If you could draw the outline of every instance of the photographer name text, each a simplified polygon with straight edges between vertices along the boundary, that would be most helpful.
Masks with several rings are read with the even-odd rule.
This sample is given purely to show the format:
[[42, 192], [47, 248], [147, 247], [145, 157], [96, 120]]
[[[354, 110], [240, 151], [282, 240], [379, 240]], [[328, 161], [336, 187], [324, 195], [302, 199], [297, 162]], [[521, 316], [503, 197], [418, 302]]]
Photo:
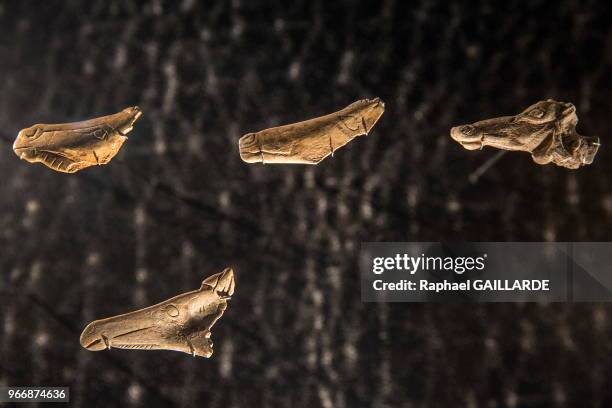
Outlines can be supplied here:
[[433, 282], [425, 279], [421, 279], [417, 282], [404, 279], [393, 282], [386, 282], [380, 279], [373, 280], [373, 289], [376, 291], [424, 291], [435, 292], [476, 291], [550, 291], [550, 280], [546, 279], [538, 280], [514, 280], [492, 279], [481, 279], [467, 280], [460, 282], [454, 282], [446, 280]]

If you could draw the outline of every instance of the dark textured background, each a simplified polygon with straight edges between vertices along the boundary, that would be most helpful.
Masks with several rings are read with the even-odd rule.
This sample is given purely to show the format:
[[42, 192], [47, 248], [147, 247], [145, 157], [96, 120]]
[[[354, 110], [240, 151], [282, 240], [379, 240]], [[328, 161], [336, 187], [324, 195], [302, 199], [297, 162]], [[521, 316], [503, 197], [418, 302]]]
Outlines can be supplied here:
[[[612, 402], [612, 305], [514, 304], [460, 305], [365, 304], [360, 301], [357, 255], [361, 241], [516, 240], [609, 240], [612, 223], [611, 154], [612, 14], [602, 1], [469, 2], [469, 6], [437, 1], [330, 2], [325, 0], [200, 2], [192, 1], [119, 1], [0, 2], [0, 186], [0, 385], [70, 385], [73, 406], [386, 407], [466, 406], [471, 407], [610, 406]], [[81, 348], [77, 339], [87, 321], [136, 309], [198, 287], [201, 279], [230, 265], [236, 269], [237, 293], [214, 330], [215, 354], [209, 361], [174, 352], [113, 351], [92, 353]], [[473, 185], [467, 176], [496, 154], [494, 150], [467, 152], [449, 138], [450, 126], [515, 112], [548, 97], [576, 103], [581, 134], [600, 136], [603, 145], [593, 165], [576, 171], [534, 164], [528, 154], [507, 154]], [[236, 142], [243, 133], [329, 113], [361, 98], [376, 96], [386, 101], [387, 111], [370, 136], [355, 141], [316, 167], [248, 165], [240, 161]], [[65, 122], [113, 113], [137, 103], [145, 113], [112, 164], [68, 175], [19, 161], [10, 148], [18, 129], [40, 122]]]

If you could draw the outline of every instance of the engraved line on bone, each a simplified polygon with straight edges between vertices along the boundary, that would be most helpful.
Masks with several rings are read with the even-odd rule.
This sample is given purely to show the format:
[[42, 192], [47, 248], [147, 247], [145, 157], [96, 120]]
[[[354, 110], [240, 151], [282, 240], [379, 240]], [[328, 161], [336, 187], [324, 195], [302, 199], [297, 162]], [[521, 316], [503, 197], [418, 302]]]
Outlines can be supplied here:
[[332, 158], [334, 155], [334, 150], [332, 141], [331, 132], [329, 135], [329, 141], [331, 153]]
[[33, 136], [31, 136], [30, 140], [34, 140], [40, 137], [45, 131], [41, 128], [39, 128], [41, 127], [37, 128]]
[[108, 350], [112, 349], [111, 348], [111, 345], [108, 339], [105, 335], [103, 335], [102, 333], [101, 338]]
[[342, 115], [341, 117], [340, 115], [340, 120], [344, 125], [346, 128], [353, 132], [354, 132], [359, 130], [359, 127], [358, 127], [354, 129], [350, 127], [346, 121], [348, 119], [354, 118], [352, 117], [355, 115]]
[[52, 167], [53, 167], [58, 170], [62, 170], [62, 167], [64, 163], [63, 160], [59, 159], [56, 155], [56, 157], [54, 157], [53, 162], [54, 163]]
[[365, 120], [365, 119], [362, 115], [361, 118], [362, 123], [365, 133], [365, 135], [368, 135], [368, 131], [367, 126]]
[[[112, 126], [104, 124], [102, 125], [99, 124], [95, 125], [73, 128], [75, 127], [65, 127], [53, 128], [49, 129], [39, 128], [42, 133], [52, 132], [57, 133], [64, 133], [64, 132], [80, 134], [92, 134], [96, 131], [102, 129], [107, 126], [112, 131], [116, 130]], [[59, 125], [47, 124], [46, 126], [57, 126]]]
[[144, 349], [144, 350], [156, 348], [159, 346], [156, 344], [140, 344], [136, 343], [138, 344], [115, 344], [114, 346], [115, 348], [126, 349]]
[[96, 150], [92, 150], [92, 152], [96, 160], [96, 164], [100, 165], [100, 163], [97, 155], [95, 151]]
[[125, 332], [126, 333], [117, 334], [119, 335], [114, 336], [114, 339], [120, 338], [120, 337], [128, 335], [134, 333], [152, 328], [154, 326], [150, 326], [142, 328], [141, 328]]
[[186, 341], [190, 349], [192, 356], [194, 357], [196, 356], [195, 351], [195, 349], [190, 339], [187, 338]]
[[280, 149], [276, 150], [272, 150], [263, 148], [259, 152], [264, 153], [272, 156], [283, 157], [289, 157], [293, 154], [292, 153], [291, 151], [280, 151]]
[[[334, 124], [334, 125], [336, 128], [340, 130], [340, 132], [349, 138], [349, 140], [353, 138], [352, 132], [347, 132], [347, 129], [349, 129], [344, 122], [340, 121], [339, 121]], [[341, 125], [345, 124], [344, 125], [344, 126]]]
[[36, 151], [42, 154], [42, 153], [49, 154], [57, 156], [60, 156], [66, 159], [70, 160], [70, 158], [66, 155], [62, 153], [50, 150], [42, 149], [40, 150], [38, 150]]
[[62, 170], [64, 164], [64, 160], [60, 159], [62, 158], [56, 156], [54, 159], [54, 162], [55, 166], [58, 170]]
[[100, 140], [104, 140], [106, 139], [108, 135], [106, 130], [102, 127], [97, 129], [91, 134], [95, 137], [95, 138]]
[[265, 161], [264, 154], [260, 138], [259, 136], [256, 136], [257, 141], [259, 150], [260, 150], [261, 160], [262, 160], [262, 164], [265, 164]]
[[71, 158], [64, 154], [59, 152], [47, 150], [41, 150], [33, 149], [37, 152], [34, 153], [44, 161], [49, 162], [49, 155], [54, 156], [58, 156], [58, 157], [71, 162], [72, 163], [76, 162], [75, 161], [71, 159]]
[[100, 342], [103, 339], [99, 338], [96, 338], [98, 339], [95, 339], [86, 345], [85, 348], [89, 348], [95, 344]]

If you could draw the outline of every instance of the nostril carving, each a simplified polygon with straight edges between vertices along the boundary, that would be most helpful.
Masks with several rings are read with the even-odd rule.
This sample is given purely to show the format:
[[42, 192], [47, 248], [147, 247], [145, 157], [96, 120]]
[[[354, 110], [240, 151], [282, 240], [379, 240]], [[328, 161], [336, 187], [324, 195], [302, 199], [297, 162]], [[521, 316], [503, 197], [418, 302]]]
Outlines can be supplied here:
[[255, 138], [253, 134], [249, 134], [247, 135], [246, 135], [242, 138], [239, 141], [242, 146], [249, 146], [255, 143]]
[[461, 128], [461, 132], [465, 135], [469, 135], [473, 132], [474, 128], [474, 127], [470, 125], [466, 125]]
[[43, 132], [40, 128], [36, 128], [24, 133], [27, 138], [38, 138]]

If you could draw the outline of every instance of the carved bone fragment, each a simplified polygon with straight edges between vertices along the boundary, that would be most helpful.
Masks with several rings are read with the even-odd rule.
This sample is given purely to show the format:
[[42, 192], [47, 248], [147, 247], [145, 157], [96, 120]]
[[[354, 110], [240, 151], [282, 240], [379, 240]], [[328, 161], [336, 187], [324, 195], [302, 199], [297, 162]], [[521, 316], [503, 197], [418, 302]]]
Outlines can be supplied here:
[[571, 169], [575, 169], [592, 163], [600, 145], [599, 138], [579, 135], [575, 129], [578, 120], [575, 107], [572, 103], [559, 102], [549, 99], [532, 105], [519, 114], [480, 121], [472, 124], [454, 127], [451, 130], [451, 137], [468, 150], [480, 149], [485, 146], [490, 146], [511, 151], [522, 151], [531, 153], [533, 160], [539, 164], [553, 163], [557, 165]]
[[238, 140], [241, 159], [248, 163], [280, 163], [317, 164], [356, 137], [368, 134], [384, 112], [384, 104], [379, 98], [359, 100], [337, 112], [305, 121], [267, 129], [254, 133], [248, 133]]
[[233, 272], [231, 268], [226, 269], [205, 279], [199, 289], [182, 294], [152, 306], [132, 312], [91, 322], [82, 332], [80, 342], [83, 347], [91, 351], [98, 351], [112, 348], [150, 350], [171, 350], [184, 352], [195, 356], [210, 357], [213, 353], [213, 343], [211, 339], [211, 328], [223, 314], [227, 307], [227, 302], [234, 293], [235, 283]]
[[48, 167], [59, 172], [72, 173], [90, 166], [107, 164], [117, 153], [127, 138], [126, 136], [132, 129], [134, 124], [142, 114], [141, 110], [137, 107], [129, 107], [118, 113], [111, 115], [83, 121], [63, 124], [37, 124], [20, 131], [14, 143], [13, 148], [18, 157], [32, 163], [40, 162]]

